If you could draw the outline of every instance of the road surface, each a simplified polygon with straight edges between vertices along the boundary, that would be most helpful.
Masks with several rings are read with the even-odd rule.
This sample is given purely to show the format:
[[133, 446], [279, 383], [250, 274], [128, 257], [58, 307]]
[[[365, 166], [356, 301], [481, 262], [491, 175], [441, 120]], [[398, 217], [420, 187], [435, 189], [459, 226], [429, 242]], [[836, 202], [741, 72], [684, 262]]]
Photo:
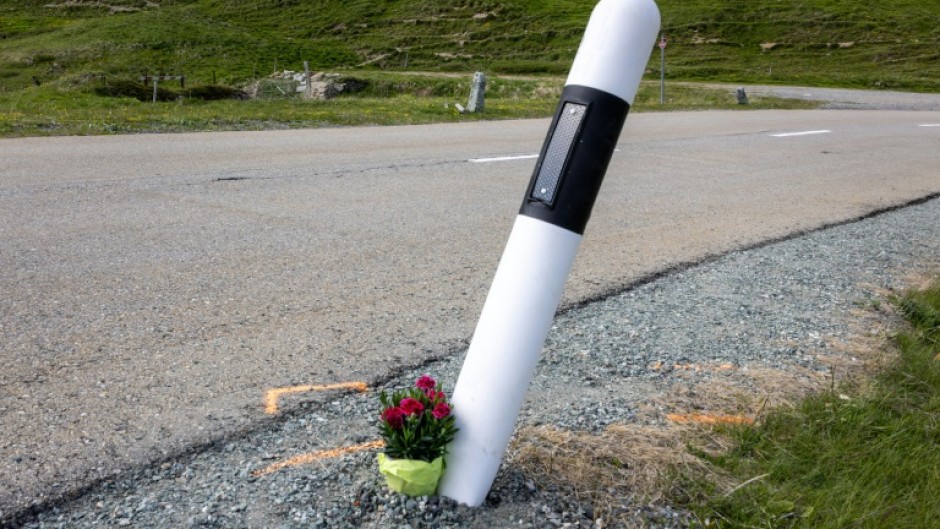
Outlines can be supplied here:
[[[0, 486], [0, 519], [118, 472], [251, 428], [265, 427], [264, 394], [271, 388], [379, 379], [391, 371], [458, 348], [468, 342], [548, 125], [547, 119], [400, 127], [0, 140]], [[675, 265], [849, 219], [940, 192], [940, 111], [649, 112], [628, 118], [562, 303], [569, 305], [601, 296]], [[327, 398], [325, 393], [303, 393], [281, 399], [285, 409]]]

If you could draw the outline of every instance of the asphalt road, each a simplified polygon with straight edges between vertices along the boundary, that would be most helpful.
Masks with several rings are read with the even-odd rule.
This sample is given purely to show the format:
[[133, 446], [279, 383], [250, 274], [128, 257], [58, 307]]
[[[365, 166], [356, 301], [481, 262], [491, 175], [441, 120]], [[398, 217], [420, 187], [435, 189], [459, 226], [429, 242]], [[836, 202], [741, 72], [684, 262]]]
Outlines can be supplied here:
[[901, 110], [940, 111], [940, 95], [932, 93], [917, 93], [882, 90], [870, 90], [772, 85], [746, 85], [722, 83], [675, 83], [683, 85], [699, 87], [709, 87], [728, 91], [730, 98], [735, 97], [737, 88], [744, 88], [749, 97], [771, 96], [792, 99], [799, 99], [818, 102], [823, 109], [879, 110]]
[[[109, 475], [264, 423], [263, 397], [268, 388], [374, 379], [462, 345], [469, 339], [530, 174], [548, 124], [547, 120], [444, 125], [265, 132], [14, 139], [0, 141], [0, 454], [0, 518]], [[940, 192], [940, 111], [792, 111], [639, 114], [629, 117], [564, 297], [567, 305], [604, 295], [671, 266], [866, 214]], [[284, 409], [328, 397], [321, 393], [300, 393], [281, 399]]]

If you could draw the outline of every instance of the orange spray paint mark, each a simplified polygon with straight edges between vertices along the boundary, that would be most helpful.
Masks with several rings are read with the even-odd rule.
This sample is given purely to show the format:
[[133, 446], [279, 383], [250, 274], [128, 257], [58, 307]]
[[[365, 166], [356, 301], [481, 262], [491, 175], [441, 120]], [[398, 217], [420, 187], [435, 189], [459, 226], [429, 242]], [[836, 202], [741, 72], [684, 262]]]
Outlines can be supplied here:
[[383, 440], [378, 440], [358, 445], [350, 446], [304, 454], [282, 461], [272, 464], [262, 469], [252, 472], [252, 476], [256, 478], [270, 474], [286, 468], [308, 464], [320, 460], [333, 458], [348, 454], [383, 448], [385, 444]]
[[341, 389], [350, 389], [362, 392], [368, 391], [368, 385], [364, 382], [347, 382], [327, 385], [305, 385], [271, 389], [267, 391], [264, 398], [264, 411], [268, 414], [274, 414], [278, 413], [279, 409], [278, 403], [280, 398], [285, 395], [317, 391], [327, 391]]
[[744, 424], [749, 425], [754, 424], [755, 420], [750, 417], [739, 415], [723, 415], [701, 414], [668, 414], [666, 419], [679, 424], [686, 424], [693, 423], [710, 425], [729, 424], [733, 424], [737, 425]]

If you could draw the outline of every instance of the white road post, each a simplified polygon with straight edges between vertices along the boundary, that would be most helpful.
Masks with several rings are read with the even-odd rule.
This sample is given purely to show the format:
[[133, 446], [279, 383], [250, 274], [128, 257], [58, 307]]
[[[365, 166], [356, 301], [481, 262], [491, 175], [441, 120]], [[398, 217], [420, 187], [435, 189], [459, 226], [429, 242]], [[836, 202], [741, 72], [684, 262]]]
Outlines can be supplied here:
[[654, 0], [601, 0], [593, 11], [520, 210], [499, 265], [454, 390], [453, 401], [459, 432], [450, 447], [439, 493], [471, 506], [481, 506], [492, 484], [508, 444], [543, 345], [549, 331], [592, 208], [659, 31], [660, 15]]

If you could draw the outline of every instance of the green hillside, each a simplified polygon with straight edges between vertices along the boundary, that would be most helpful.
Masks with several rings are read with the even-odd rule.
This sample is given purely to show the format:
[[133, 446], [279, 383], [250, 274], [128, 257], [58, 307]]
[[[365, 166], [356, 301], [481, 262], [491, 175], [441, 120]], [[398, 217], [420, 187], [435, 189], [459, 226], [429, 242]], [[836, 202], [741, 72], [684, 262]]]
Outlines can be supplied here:
[[[0, 0], [0, 90], [16, 90], [31, 84], [86, 77], [96, 73], [137, 76], [143, 70], [182, 73], [198, 81], [234, 84], [281, 69], [299, 69], [305, 59], [317, 70], [358, 67], [430, 70], [562, 74], [569, 66], [594, 2], [570, 0], [113, 0]], [[669, 75], [677, 79], [791, 83], [940, 90], [940, 2], [917, 0], [856, 1], [842, 0], [660, 0], [664, 28], [669, 38]], [[658, 72], [658, 56], [654, 56], [650, 68]]]
[[[466, 76], [479, 69], [493, 76], [487, 119], [544, 115], [550, 112], [560, 79], [568, 69], [595, 1], [563, 0], [0, 0], [0, 135], [99, 133], [150, 130], [191, 130], [374, 123], [406, 123], [453, 119], [444, 104], [466, 98]], [[673, 80], [792, 84], [940, 91], [940, 1], [892, 0], [866, 3], [846, 0], [659, 0], [668, 41], [666, 77]], [[330, 108], [298, 103], [202, 101], [231, 94], [280, 70], [301, 70], [306, 60], [314, 71], [344, 72], [366, 83], [358, 107], [348, 102]], [[132, 85], [144, 74], [186, 75], [186, 91], [165, 82], [159, 105], [143, 108], [146, 91]], [[669, 108], [700, 108], [721, 96], [703, 92], [684, 102], [681, 90], [673, 90]], [[651, 45], [648, 76], [659, 78], [659, 50]], [[389, 97], [413, 97], [411, 112], [401, 112]], [[289, 95], [290, 88], [272, 86], [268, 92]], [[414, 72], [438, 72], [438, 76], [414, 76]], [[444, 78], [445, 73], [461, 73], [460, 78]], [[650, 87], [642, 97], [653, 100]]]

